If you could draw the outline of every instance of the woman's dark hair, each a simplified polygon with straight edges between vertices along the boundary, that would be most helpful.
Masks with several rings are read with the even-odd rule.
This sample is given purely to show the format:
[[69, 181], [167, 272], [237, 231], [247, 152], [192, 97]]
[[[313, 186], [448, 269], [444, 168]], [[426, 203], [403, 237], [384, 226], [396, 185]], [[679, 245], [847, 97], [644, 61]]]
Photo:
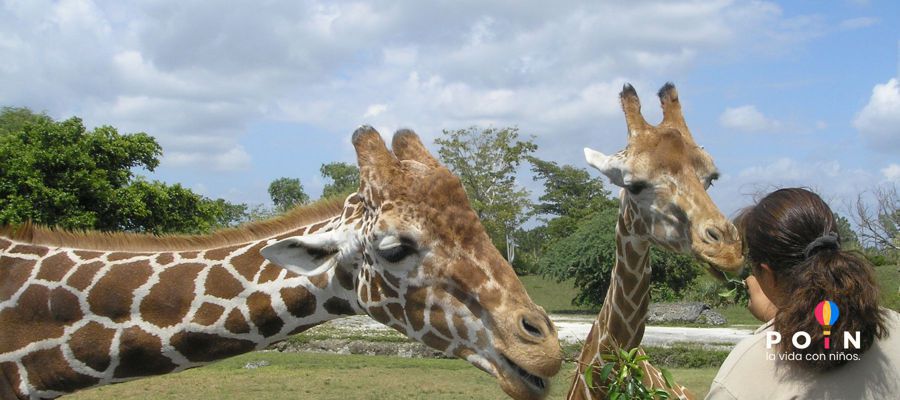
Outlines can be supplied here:
[[[827, 370], [846, 363], [850, 355], [862, 353], [869, 349], [876, 339], [887, 335], [883, 313], [878, 304], [879, 288], [875, 280], [873, 268], [867, 260], [854, 252], [840, 249], [840, 240], [833, 212], [817, 194], [801, 188], [788, 188], [772, 192], [756, 204], [742, 211], [734, 223], [742, 233], [748, 259], [755, 273], [761, 264], [767, 264], [774, 273], [779, 291], [789, 298], [781, 304], [774, 320], [774, 329], [782, 335], [782, 351], [802, 354], [797, 363], [814, 370]], [[822, 300], [830, 300], [838, 306], [839, 318], [831, 329], [830, 350], [825, 350], [823, 328], [815, 318], [814, 309]], [[813, 340], [806, 349], [794, 348], [791, 338], [799, 331], [807, 332]], [[844, 331], [853, 334], [860, 332], [860, 349], [844, 348]]]

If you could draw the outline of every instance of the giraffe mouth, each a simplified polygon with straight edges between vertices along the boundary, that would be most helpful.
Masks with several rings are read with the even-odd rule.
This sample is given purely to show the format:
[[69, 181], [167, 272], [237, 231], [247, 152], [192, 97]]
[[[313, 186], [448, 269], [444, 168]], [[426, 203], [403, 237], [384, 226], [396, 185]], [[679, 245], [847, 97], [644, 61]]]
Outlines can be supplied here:
[[541, 393], [545, 392], [547, 389], [548, 383], [546, 379], [529, 372], [501, 353], [501, 358], [508, 368], [509, 369], [515, 372], [516, 376], [522, 381], [529, 385], [531, 389]]

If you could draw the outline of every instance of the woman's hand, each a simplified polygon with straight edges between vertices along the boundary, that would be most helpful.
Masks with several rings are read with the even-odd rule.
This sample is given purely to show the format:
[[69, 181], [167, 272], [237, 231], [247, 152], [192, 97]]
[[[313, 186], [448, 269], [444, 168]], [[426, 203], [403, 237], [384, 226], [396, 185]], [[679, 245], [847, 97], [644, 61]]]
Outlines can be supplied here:
[[760, 321], [765, 322], [772, 320], [777, 312], [777, 308], [764, 293], [755, 277], [751, 275], [744, 281], [750, 297], [748, 308], [751, 314]]

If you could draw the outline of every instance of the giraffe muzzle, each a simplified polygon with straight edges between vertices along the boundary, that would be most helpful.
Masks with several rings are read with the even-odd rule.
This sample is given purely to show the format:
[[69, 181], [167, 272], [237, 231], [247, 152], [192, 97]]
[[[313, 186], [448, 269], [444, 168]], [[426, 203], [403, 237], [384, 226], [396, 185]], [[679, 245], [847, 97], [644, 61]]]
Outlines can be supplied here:
[[741, 240], [737, 231], [732, 224], [726, 222], [722, 224], [711, 224], [701, 228], [695, 238], [699, 239], [693, 245], [695, 254], [702, 260], [708, 262], [716, 269], [729, 272], [734, 272], [739, 271], [743, 263], [743, 252]]
[[557, 331], [545, 312], [538, 307], [523, 307], [509, 313], [498, 322], [507, 326], [506, 333], [496, 338], [497, 358], [494, 362], [501, 382], [501, 386], [511, 397], [521, 400], [544, 399], [549, 392], [550, 378], [559, 372], [562, 360]]

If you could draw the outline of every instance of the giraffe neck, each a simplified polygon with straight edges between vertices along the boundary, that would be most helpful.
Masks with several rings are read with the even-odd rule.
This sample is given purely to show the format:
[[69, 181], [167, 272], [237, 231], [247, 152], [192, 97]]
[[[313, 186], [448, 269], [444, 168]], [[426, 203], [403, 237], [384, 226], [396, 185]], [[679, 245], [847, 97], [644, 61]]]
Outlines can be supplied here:
[[350, 229], [345, 216], [357, 213], [345, 212], [338, 216], [273, 237], [207, 250], [151, 253], [116, 251], [91, 251], [26, 244], [0, 239], [0, 326], [0, 388], [4, 380], [23, 398], [53, 398], [79, 389], [183, 370], [266, 346], [328, 320], [361, 312], [355, 297], [355, 274], [338, 266], [315, 276], [300, 276], [269, 263], [258, 252], [273, 239], [338, 229]]
[[649, 303], [649, 288], [651, 276], [650, 261], [650, 242], [646, 239], [647, 226], [639, 217], [636, 211], [636, 206], [627, 198], [623, 198], [616, 227], [616, 261], [611, 273], [610, 285], [599, 313], [595, 320], [581, 352], [573, 384], [566, 399], [592, 399], [594, 391], [587, 387], [584, 376], [587, 366], [602, 364], [601, 354], [620, 348], [629, 349], [637, 347], [640, 343], [644, 333], [647, 310]]
[[596, 340], [595, 347], [601, 351], [617, 348], [633, 348], [640, 344], [643, 336], [647, 311], [649, 304], [649, 290], [651, 277], [650, 258], [650, 243], [644, 236], [634, 232], [634, 220], [633, 209], [624, 202], [616, 226], [616, 261], [611, 273], [610, 285], [600, 312], [595, 323], [602, 333]]

